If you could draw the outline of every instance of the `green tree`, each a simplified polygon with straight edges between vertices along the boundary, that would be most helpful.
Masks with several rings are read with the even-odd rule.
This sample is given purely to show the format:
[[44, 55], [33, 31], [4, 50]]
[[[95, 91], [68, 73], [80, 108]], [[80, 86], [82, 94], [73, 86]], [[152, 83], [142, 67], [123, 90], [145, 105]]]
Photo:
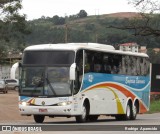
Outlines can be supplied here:
[[131, 23], [129, 23], [129, 24], [126, 28], [134, 29], [135, 31], [135, 35], [148, 36], [152, 35], [159, 38], [160, 34], [160, 3], [158, 0], [129, 0], [130, 4], [131, 4], [135, 7], [136, 7], [139, 12], [139, 16], [135, 17], [137, 18], [132, 19]]
[[79, 10], [81, 11], [77, 14], [79, 18], [82, 18], [87, 17], [87, 12], [84, 10]]
[[[0, 34], [4, 36], [2, 36], [1, 35], [1, 39], [4, 38], [8, 38], [3, 35], [5, 35], [10, 32], [17, 31], [22, 33], [26, 33], [26, 29], [25, 28], [26, 24], [25, 17], [26, 17], [25, 15], [21, 15], [19, 14], [19, 10], [22, 9], [21, 0], [1, 0], [0, 3], [0, 21], [1, 25], [0, 30]], [[4, 29], [5, 27], [5, 31]]]
[[151, 48], [150, 47], [147, 51], [148, 56], [149, 54], [150, 62], [156, 64], [160, 64], [160, 52], [156, 52]]
[[65, 24], [65, 18], [61, 17], [60, 17], [57, 15], [55, 15], [55, 17], [54, 15], [52, 19], [54, 24], [57, 25], [61, 25]]
[[[26, 34], [30, 33], [30, 30], [27, 28], [26, 23], [26, 19], [25, 21], [26, 16], [23, 14], [24, 15], [19, 14], [19, 10], [22, 9], [21, 0], [0, 0], [0, 43], [1, 41], [0, 45], [2, 48], [4, 44], [10, 47], [8, 48], [10, 49], [15, 47], [19, 48], [19, 44], [23, 44], [24, 42], [24, 34]], [[14, 45], [12, 44], [16, 44], [16, 46]], [[4, 52], [6, 49], [3, 51]]]

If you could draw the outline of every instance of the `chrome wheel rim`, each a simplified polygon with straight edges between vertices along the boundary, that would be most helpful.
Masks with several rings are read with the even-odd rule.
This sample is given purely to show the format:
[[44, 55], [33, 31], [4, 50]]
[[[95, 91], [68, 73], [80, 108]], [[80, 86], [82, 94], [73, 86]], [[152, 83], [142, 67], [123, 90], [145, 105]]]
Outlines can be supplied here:
[[130, 106], [128, 105], [127, 105], [126, 114], [129, 119], [131, 112], [130, 110]]
[[133, 116], [136, 116], [137, 110], [136, 106], [134, 104], [133, 109]]
[[82, 118], [85, 119], [86, 117], [86, 110], [85, 106], [83, 106], [82, 111]]

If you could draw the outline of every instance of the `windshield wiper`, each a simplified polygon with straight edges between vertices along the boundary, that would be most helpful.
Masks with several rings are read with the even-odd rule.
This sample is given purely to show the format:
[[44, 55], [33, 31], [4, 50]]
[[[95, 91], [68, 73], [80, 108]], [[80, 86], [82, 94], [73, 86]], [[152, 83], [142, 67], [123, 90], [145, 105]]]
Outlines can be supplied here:
[[46, 80], [51, 90], [54, 94], [56, 97], [57, 95], [55, 91], [48, 78], [46, 78]]

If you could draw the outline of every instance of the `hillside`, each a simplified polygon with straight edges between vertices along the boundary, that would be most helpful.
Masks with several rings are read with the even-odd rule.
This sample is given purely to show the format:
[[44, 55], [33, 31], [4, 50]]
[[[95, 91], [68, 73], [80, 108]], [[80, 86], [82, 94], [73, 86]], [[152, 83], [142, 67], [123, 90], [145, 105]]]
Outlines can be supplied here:
[[104, 16], [110, 17], [121, 18], [127, 18], [140, 17], [139, 13], [133, 12], [119, 12], [117, 13], [105, 14]]
[[77, 18], [77, 16], [67, 17], [65, 18], [57, 16], [53, 16], [52, 18], [48, 17], [45, 18], [45, 17], [30, 21], [27, 22], [29, 27], [31, 30], [31, 34], [25, 37], [25, 41], [27, 45], [33, 44], [54, 43], [74, 42], [96, 42], [106, 44], [110, 44], [115, 45], [124, 43], [129, 42], [136, 42], [140, 45], [143, 45], [151, 47], [152, 45], [157, 46], [159, 46], [159, 39], [157, 40], [156, 38], [156, 40], [151, 37], [150, 38], [144, 37], [134, 36], [134, 31], [132, 30], [124, 30], [112, 28], [108, 28], [113, 25], [120, 26], [128, 25], [135, 17], [140, 17], [139, 13], [133, 12], [120, 12], [118, 13], [106, 14], [89, 16], [81, 18]]
[[[28, 26], [29, 26], [32, 32], [29, 36], [26, 36], [25, 40], [27, 44], [32, 44], [53, 43], [57, 43], [66, 42], [97, 42], [107, 44], [118, 44], [133, 41], [137, 42], [137, 39], [134, 38], [132, 33], [132, 31], [125, 30], [127, 31], [117, 29], [109, 28], [111, 29], [106, 28], [112, 25], [118, 25], [127, 24], [129, 20], [133, 17], [138, 16], [138, 13], [129, 12], [121, 13], [115, 13], [111, 14], [97, 15], [89, 16], [81, 18], [71, 17], [64, 18], [56, 16], [53, 16], [53, 18], [42, 18], [28, 22]], [[62, 23], [62, 19], [64, 21], [65, 18], [65, 22]]]

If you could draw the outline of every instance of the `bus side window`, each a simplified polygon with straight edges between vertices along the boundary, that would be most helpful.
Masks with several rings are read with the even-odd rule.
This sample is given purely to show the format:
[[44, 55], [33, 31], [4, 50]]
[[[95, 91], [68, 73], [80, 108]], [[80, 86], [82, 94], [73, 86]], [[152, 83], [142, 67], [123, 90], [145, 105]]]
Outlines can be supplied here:
[[109, 74], [111, 73], [111, 67], [109, 63], [108, 55], [106, 54], [104, 54], [103, 59], [103, 63], [102, 72]]
[[144, 61], [144, 75], [148, 75], [149, 73], [149, 69], [150, 65], [148, 59], [149, 58], [145, 58], [143, 59]]
[[119, 73], [122, 74], [126, 74], [126, 70], [125, 61], [125, 56], [122, 56], [121, 60], [120, 71]]
[[140, 66], [141, 71], [141, 75], [144, 75], [144, 70], [145, 72], [144, 67], [144, 59], [142, 58], [140, 58], [140, 64], [141, 68]]
[[146, 64], [145, 68], [146, 66], [146, 75], [148, 75], [150, 71], [150, 63], [149, 58], [145, 58]]
[[90, 59], [91, 55], [90, 57], [91, 53], [90, 51], [84, 51], [86, 52], [85, 55], [85, 60], [84, 73], [86, 73], [90, 72], [91, 66], [91, 57]]
[[135, 75], [136, 76], [137, 75], [136, 70], [136, 63], [135, 65], [136, 61], [136, 57], [132, 56], [134, 57], [131, 57], [131, 75]]
[[102, 73], [102, 66], [103, 54], [101, 53], [95, 53], [94, 56], [94, 63], [93, 61], [94, 65], [94, 72], [100, 73], [101, 71]]

